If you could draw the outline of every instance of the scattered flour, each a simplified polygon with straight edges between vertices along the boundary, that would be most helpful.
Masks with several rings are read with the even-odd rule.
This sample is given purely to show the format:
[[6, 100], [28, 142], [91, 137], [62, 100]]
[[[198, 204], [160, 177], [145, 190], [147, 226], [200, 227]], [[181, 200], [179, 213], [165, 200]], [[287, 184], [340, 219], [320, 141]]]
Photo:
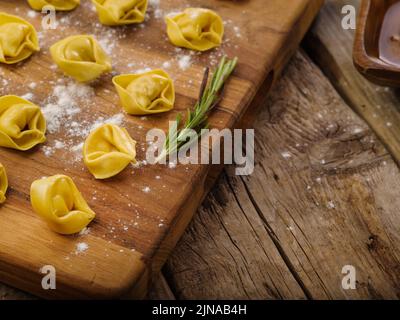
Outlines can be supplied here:
[[288, 159], [292, 157], [291, 153], [287, 151], [283, 152], [281, 154], [284, 159]]
[[104, 124], [109, 124], [118, 125], [118, 126], [122, 125], [124, 119], [124, 115], [123, 113], [119, 113], [107, 119], [102, 118], [104, 117], [99, 117], [91, 127], [89, 131], [89, 132], [99, 127]]
[[89, 107], [93, 100], [95, 94], [93, 88], [87, 85], [71, 82], [63, 83], [61, 79], [58, 84], [53, 89], [42, 110], [47, 122], [47, 126], [49, 134], [55, 134], [65, 132], [65, 137], [60, 137], [54, 141], [52, 145], [43, 145], [42, 150], [47, 157], [51, 156], [59, 149], [69, 148], [73, 153], [73, 160], [76, 161], [80, 159], [83, 146], [83, 141], [89, 134], [93, 130], [106, 123], [118, 125], [123, 125], [124, 113], [119, 113], [114, 115], [109, 118], [91, 116], [91, 119], [81, 119], [79, 116], [82, 110]]
[[27, 17], [34, 18], [37, 16], [37, 12], [33, 11], [34, 10], [29, 10], [27, 15], [29, 16]]
[[32, 82], [27, 86], [31, 89], [35, 89], [37, 87], [37, 83], [33, 82]]
[[48, 146], [44, 146], [42, 147], [43, 153], [44, 153], [46, 157], [50, 157], [54, 152], [54, 149], [52, 147]]
[[148, 67], [144, 67], [146, 68], [136, 70], [135, 72], [136, 74], [140, 74], [148, 72], [152, 70], [152, 68]]
[[54, 147], [54, 148], [59, 149], [63, 149], [65, 147], [65, 143], [61, 141], [57, 140], [55, 140]]
[[164, 14], [163, 15], [163, 11], [160, 9], [155, 9], [154, 11], [154, 15], [156, 19], [158, 19], [162, 18]]
[[184, 71], [188, 69], [192, 64], [192, 57], [189, 55], [182, 55], [177, 58], [179, 59], [178, 62], [179, 68]]
[[334, 209], [335, 207], [335, 205], [333, 201], [329, 201], [327, 205], [327, 208], [330, 209]]
[[235, 33], [236, 37], [240, 38], [241, 36], [241, 32], [239, 27], [238, 26], [234, 26], [233, 29]]
[[151, 191], [150, 187], [147, 186], [143, 188], [142, 191], [146, 193], [149, 193]]
[[163, 68], [165, 69], [169, 69], [171, 66], [171, 62], [167, 61], [165, 61], [162, 65]]
[[111, 55], [113, 50], [115, 46], [115, 43], [112, 38], [106, 37], [104, 38], [98, 40], [98, 41], [100, 45], [108, 55]]
[[160, 0], [149, 0], [149, 4], [154, 7], [159, 7], [160, 3]]
[[88, 227], [86, 227], [80, 231], [79, 234], [80, 236], [87, 235], [90, 233], [90, 228]]
[[88, 244], [84, 242], [81, 242], [77, 244], [76, 249], [76, 254], [78, 254], [86, 251], [87, 249], [88, 251], [89, 246]]
[[79, 103], [79, 99], [90, 99], [94, 94], [93, 89], [89, 86], [72, 82], [62, 85], [55, 86], [48, 100], [49, 101], [42, 110], [47, 122], [47, 128], [50, 133], [57, 133], [63, 125], [67, 125], [67, 120], [71, 120], [73, 116], [80, 112], [81, 110], [78, 105]]
[[83, 148], [84, 142], [82, 142], [78, 144], [71, 147], [71, 151], [72, 151], [77, 154], [77, 155], [81, 153]]
[[160, 7], [160, 0], [149, 0], [149, 4], [153, 9], [154, 13], [154, 17], [157, 19], [163, 18], [164, 14]]
[[34, 94], [30, 92], [31, 93], [27, 93], [21, 96], [21, 98], [22, 98], [26, 100], [32, 100], [34, 96]]

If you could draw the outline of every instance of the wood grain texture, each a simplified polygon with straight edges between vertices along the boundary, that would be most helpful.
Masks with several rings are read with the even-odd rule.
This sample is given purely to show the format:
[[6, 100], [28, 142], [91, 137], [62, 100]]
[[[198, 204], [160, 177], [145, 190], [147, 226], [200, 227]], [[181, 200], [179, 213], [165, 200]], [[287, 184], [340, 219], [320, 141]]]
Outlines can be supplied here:
[[175, 296], [172, 291], [168, 283], [165, 278], [161, 273], [159, 277], [154, 280], [148, 294], [146, 298], [152, 300], [176, 300]]
[[[400, 171], [393, 160], [365, 123], [351, 111], [320, 71], [304, 53], [299, 53], [293, 60], [273, 93], [255, 125], [256, 133], [256, 170], [250, 177], [237, 177], [228, 168], [201, 208], [163, 270], [175, 296], [181, 299], [216, 298], [277, 299], [290, 298], [337, 299], [374, 299], [379, 298], [396, 299], [400, 298], [400, 244], [400, 218], [398, 214], [400, 183]], [[357, 269], [357, 290], [343, 290], [341, 285], [343, 265], [352, 265]]]
[[352, 108], [365, 120], [378, 136], [400, 166], [400, 126], [399, 97], [398, 90], [374, 85], [362, 77], [353, 66], [352, 56], [352, 47], [354, 36], [354, 30], [343, 30], [340, 23], [342, 18], [341, 12], [341, 8], [345, 5], [351, 4], [358, 8], [360, 0], [345, 1], [339, 0], [336, 1], [328, 0], [314, 26], [305, 41], [308, 52], [323, 70], [338, 91]]
[[[71, 152], [72, 147], [81, 141], [81, 137], [70, 138], [70, 132], [61, 131], [48, 135], [48, 143], [69, 139], [66, 150], [58, 150], [49, 156], [40, 148], [24, 153], [1, 149], [0, 160], [8, 168], [10, 187], [7, 203], [1, 207], [0, 232], [0, 277], [2, 281], [44, 297], [54, 298], [121, 297], [144, 297], [152, 278], [159, 270], [178, 240], [204, 196], [206, 176], [209, 170], [207, 166], [178, 166], [173, 169], [162, 166], [145, 166], [127, 169], [120, 175], [105, 182], [95, 181]], [[0, 93], [24, 95], [30, 82], [39, 84], [33, 93], [33, 102], [43, 106], [51, 96], [55, 85], [69, 83], [53, 66], [47, 50], [51, 44], [67, 35], [82, 33], [91, 33], [112, 43], [112, 58], [115, 73], [124, 73], [146, 67], [159, 67], [166, 61], [173, 63], [170, 72], [176, 83], [177, 99], [174, 111], [153, 117], [124, 117], [125, 126], [139, 145], [138, 159], [144, 159], [145, 133], [150, 128], [167, 128], [168, 120], [174, 119], [177, 113], [192, 105], [197, 96], [205, 65], [214, 65], [223, 54], [239, 57], [240, 63], [236, 73], [227, 88], [225, 98], [210, 119], [211, 126], [217, 128], [232, 128], [243, 115], [270, 71], [277, 77], [309, 26], [323, 1], [305, 0], [267, 1], [260, 0], [237, 2], [187, 0], [162, 2], [162, 12], [167, 13], [189, 5], [209, 7], [219, 12], [228, 23], [225, 43], [220, 49], [207, 54], [193, 55], [191, 68], [183, 71], [178, 68], [177, 51], [166, 41], [164, 23], [151, 11], [145, 27], [109, 28], [100, 26], [88, 0], [72, 13], [60, 13], [61, 20], [57, 30], [41, 31], [41, 51], [26, 62], [15, 66], [1, 66], [2, 85]], [[29, 202], [29, 187], [32, 181], [42, 176], [56, 174], [61, 172], [71, 176], [97, 215], [95, 222], [91, 224], [89, 234], [72, 237], [59, 236], [49, 231], [43, 222], [32, 212]], [[99, 117], [107, 118], [122, 111], [111, 83], [111, 76], [107, 75], [92, 85], [94, 93], [90, 99], [78, 102], [84, 111], [79, 114], [79, 122], [92, 123]], [[26, 17], [40, 31], [41, 16], [28, 17], [29, 8], [25, 1], [1, 1], [0, 10]], [[57, 291], [43, 291], [40, 285], [41, 275], [38, 270], [47, 263], [57, 268]], [[89, 244], [89, 249], [83, 253], [76, 252], [76, 244], [83, 241]], [[233, 26], [239, 27], [241, 34], [234, 32]], [[143, 192], [144, 187], [150, 187], [151, 192]]]
[[3, 284], [0, 284], [0, 300], [32, 300], [36, 299], [35, 297], [29, 294]]

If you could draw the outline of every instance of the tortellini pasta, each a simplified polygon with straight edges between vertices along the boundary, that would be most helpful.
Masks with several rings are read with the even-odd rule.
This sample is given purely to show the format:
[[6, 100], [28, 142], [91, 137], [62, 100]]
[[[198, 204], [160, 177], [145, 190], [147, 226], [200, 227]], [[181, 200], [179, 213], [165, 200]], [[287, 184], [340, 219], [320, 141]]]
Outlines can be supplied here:
[[24, 151], [32, 148], [38, 144], [43, 143], [46, 139], [45, 135], [46, 129], [46, 121], [39, 107], [31, 102], [17, 96], [11, 95], [0, 97], [0, 146]]
[[26, 59], [36, 52], [40, 50], [36, 31], [32, 25], [23, 19], [19, 17], [0, 12], [0, 62], [7, 64], [14, 64]]
[[95, 218], [95, 214], [88, 205], [71, 178], [65, 175], [56, 175], [37, 180], [32, 183], [30, 193], [31, 203], [34, 210], [40, 217], [44, 219], [52, 230], [58, 233], [67, 235], [77, 233], [83, 229]]
[[63, 11], [69, 11], [74, 9], [80, 4], [80, 0], [28, 0], [29, 5], [35, 10], [41, 11], [43, 7], [48, 5], [52, 6], [56, 9], [54, 10]]
[[96, 179], [104, 179], [112, 177], [116, 175], [120, 172], [130, 163], [136, 163], [136, 142], [130, 136], [126, 129], [120, 127], [112, 124], [105, 124], [92, 131], [84, 143], [83, 152], [84, 163]]
[[148, 3], [148, 0], [92, 0], [96, 7], [99, 17], [101, 23], [105, 25], [123, 25], [127, 24], [140, 23], [144, 21]]
[[113, 78], [113, 82], [120, 97], [121, 103], [126, 112], [133, 115], [142, 115], [159, 113], [168, 111], [173, 108], [175, 100], [175, 94], [174, 83], [168, 74], [162, 70], [155, 70], [139, 74], [134, 74], [120, 75]]
[[111, 62], [110, 59], [94, 37], [87, 35], [77, 35], [68, 37], [54, 44], [50, 49], [52, 57], [55, 62], [64, 73], [76, 79], [77, 81], [84, 82], [92, 81], [104, 73], [112, 70]]
[[167, 31], [170, 41], [177, 46], [199, 51], [206, 51], [219, 46], [222, 42], [224, 31], [224, 25], [221, 17], [212, 10], [199, 8], [188, 8], [181, 13], [171, 16], [166, 16]]
[[6, 199], [5, 193], [6, 194], [8, 187], [8, 180], [7, 176], [6, 171], [3, 165], [0, 162], [0, 204], [4, 203]]

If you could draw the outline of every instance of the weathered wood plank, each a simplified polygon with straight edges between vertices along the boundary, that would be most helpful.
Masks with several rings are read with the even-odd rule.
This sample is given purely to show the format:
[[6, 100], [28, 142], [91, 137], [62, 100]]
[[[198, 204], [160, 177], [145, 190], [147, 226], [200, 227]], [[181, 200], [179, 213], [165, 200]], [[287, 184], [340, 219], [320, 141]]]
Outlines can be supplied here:
[[[10, 185], [6, 203], [1, 208], [0, 231], [0, 280], [40, 296], [51, 298], [113, 298], [123, 296], [143, 297], [147, 294], [147, 286], [158, 273], [203, 198], [203, 185], [210, 166], [151, 166], [129, 167], [116, 177], [103, 181], [95, 181], [78, 156], [70, 151], [82, 143], [94, 123], [101, 122], [122, 112], [109, 73], [86, 88], [89, 94], [73, 103], [80, 107], [79, 115], [69, 116], [69, 112], [59, 112], [61, 125], [58, 129], [47, 133], [47, 145], [24, 154], [1, 148], [1, 162], [7, 168]], [[0, 10], [26, 18], [41, 34], [41, 51], [17, 66], [0, 66], [0, 94], [31, 95], [34, 103], [42, 107], [59, 100], [56, 93], [58, 85], [69, 86], [72, 82], [57, 69], [52, 68], [53, 63], [48, 51], [50, 46], [70, 34], [92, 34], [102, 43], [106, 43], [115, 74], [129, 73], [145, 68], [159, 68], [166, 63], [171, 65], [168, 71], [175, 82], [177, 97], [174, 109], [167, 114], [149, 117], [118, 115], [133, 138], [138, 141], [137, 160], [144, 160], [147, 143], [145, 139], [147, 130], [155, 128], [167, 129], [170, 119], [175, 119], [177, 114], [195, 103], [205, 66], [214, 66], [223, 55], [237, 56], [240, 62], [225, 92], [224, 97], [208, 120], [212, 128], [232, 128], [246, 111], [264, 80], [272, 70], [278, 74], [303, 37], [322, 4], [322, 0], [271, 1], [255, 0], [245, 2], [201, 0], [161, 1], [155, 13], [155, 7], [149, 8], [149, 18], [141, 27], [111, 28], [100, 25], [90, 2], [85, 0], [75, 11], [56, 14], [61, 18], [56, 30], [42, 30], [42, 14], [31, 14], [27, 1], [3, 0], [0, 4]], [[32, 210], [29, 201], [29, 191], [31, 182], [43, 176], [55, 175], [61, 172], [72, 177], [90, 206], [97, 215], [90, 227], [90, 233], [76, 237], [62, 237], [50, 231]], [[200, 55], [190, 55], [190, 68], [179, 68], [179, 58], [190, 53], [184, 50], [180, 54], [166, 39], [164, 15], [189, 6], [200, 6], [216, 10], [227, 23], [224, 41], [220, 48]], [[40, 268], [44, 265], [53, 265], [57, 271], [57, 291], [42, 290]], [[89, 248], [84, 254], [76, 254], [76, 247], [80, 241], [85, 241]], [[54, 150], [55, 140], [61, 141], [65, 148]], [[31, 82], [35, 82], [35, 89], [27, 91]], [[24, 225], [17, 234], [14, 229], [19, 225]], [[53, 152], [46, 152], [48, 146]]]
[[398, 164], [400, 164], [400, 111], [399, 107], [400, 103], [398, 91], [390, 88], [380, 87], [369, 82], [361, 75], [357, 71], [353, 65], [352, 54], [354, 34], [354, 30], [344, 30], [341, 25], [342, 16], [341, 12], [343, 5], [354, 5], [357, 9], [361, 0], [328, 0], [322, 10], [313, 28], [308, 34], [305, 41], [307, 50], [331, 81], [335, 87], [341, 94], [349, 105], [367, 122], [376, 133]]
[[[314, 298], [399, 298], [399, 219], [397, 215], [399, 183], [399, 173], [397, 167], [370, 131], [345, 105], [313, 64], [302, 55], [297, 55], [256, 125], [257, 167], [254, 175], [243, 179], [233, 176], [228, 170], [201, 209], [166, 267], [168, 280], [177, 298], [303, 298], [307, 296]], [[355, 265], [357, 272], [357, 290], [341, 290], [341, 267], [346, 264]]]
[[255, 209], [249, 200], [245, 202], [240, 199], [241, 195], [246, 196], [244, 186], [238, 181], [227, 180], [225, 173], [201, 207], [193, 223], [165, 268], [165, 274], [177, 298], [202, 299], [218, 299], [227, 298], [232, 299], [293, 298], [306, 298], [304, 293], [293, 277], [265, 229], [263, 221], [259, 218]]
[[21, 291], [17, 289], [15, 289], [3, 284], [0, 284], [0, 300], [30, 300], [35, 299], [35, 297], [27, 293]]
[[164, 276], [161, 273], [160, 276], [156, 279], [153, 282], [151, 289], [150, 289], [148, 294], [147, 299], [156, 300], [174, 300], [176, 299]]
[[[400, 202], [397, 196], [400, 190], [400, 173], [393, 160], [365, 123], [359, 119], [343, 101], [318, 69], [304, 54], [299, 53], [292, 62], [256, 124], [256, 170], [252, 176], [240, 178], [230, 173], [223, 177], [201, 209], [165, 268], [167, 278], [176, 296], [180, 298], [290, 298], [307, 297], [324, 299], [381, 298], [400, 298], [400, 241], [400, 218], [397, 213]], [[346, 265], [353, 265], [357, 272], [357, 290], [345, 290], [341, 288], [342, 268]]]

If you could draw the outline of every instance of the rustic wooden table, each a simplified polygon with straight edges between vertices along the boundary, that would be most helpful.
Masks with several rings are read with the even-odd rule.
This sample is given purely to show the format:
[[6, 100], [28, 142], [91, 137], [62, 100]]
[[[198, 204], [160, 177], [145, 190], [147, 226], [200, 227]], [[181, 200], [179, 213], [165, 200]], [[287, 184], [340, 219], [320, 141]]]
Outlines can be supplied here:
[[[328, 0], [317, 21], [270, 96], [256, 123], [256, 170], [250, 177], [236, 177], [231, 168], [227, 167], [178, 245], [148, 297], [155, 299], [350, 299], [400, 298], [400, 170], [400, 91], [374, 86], [362, 78], [353, 67], [351, 55], [354, 31], [341, 29], [341, 8], [352, 3], [358, 7], [359, 0]], [[356, 267], [356, 290], [344, 290], [341, 285], [343, 276], [342, 269], [346, 264]], [[33, 297], [0, 284], [0, 299], [28, 299]]]

